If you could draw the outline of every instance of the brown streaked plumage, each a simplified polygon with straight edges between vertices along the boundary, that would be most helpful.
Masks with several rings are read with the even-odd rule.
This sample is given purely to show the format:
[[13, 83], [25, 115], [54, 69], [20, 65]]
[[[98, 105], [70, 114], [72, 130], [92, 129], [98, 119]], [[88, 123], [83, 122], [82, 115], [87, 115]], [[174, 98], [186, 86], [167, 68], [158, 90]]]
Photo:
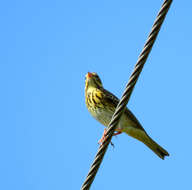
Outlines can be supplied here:
[[[105, 89], [103, 87], [101, 80], [97, 74], [93, 72], [93, 73], [88, 72], [86, 76], [85, 87], [85, 99], [86, 105], [89, 111], [93, 117], [105, 126], [107, 127], [111, 119], [119, 100], [117, 97]], [[133, 137], [144, 143], [146, 145], [162, 159], [164, 159], [165, 156], [169, 156], [169, 153], [154, 141], [146, 132], [137, 119], [133, 114], [127, 107], [117, 127], [116, 131], [118, 132], [117, 134], [124, 132]]]

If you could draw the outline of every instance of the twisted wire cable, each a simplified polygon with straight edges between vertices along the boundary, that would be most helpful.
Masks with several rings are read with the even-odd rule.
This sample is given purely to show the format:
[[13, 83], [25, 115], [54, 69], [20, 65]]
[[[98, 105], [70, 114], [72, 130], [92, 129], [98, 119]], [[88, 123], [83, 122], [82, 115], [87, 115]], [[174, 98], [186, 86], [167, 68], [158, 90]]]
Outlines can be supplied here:
[[131, 94], [140, 74], [155, 41], [162, 24], [169, 9], [172, 2], [172, 0], [165, 0], [162, 5], [160, 10], [152, 27], [152, 29], [150, 33], [142, 51], [138, 58], [138, 60], [136, 64], [133, 72], [131, 75], [127, 85], [126, 86], [125, 90], [118, 104], [110, 122], [108, 128], [106, 135], [106, 139], [102, 145], [100, 145], [99, 149], [92, 164], [88, 174], [81, 188], [81, 190], [89, 190], [92, 183], [94, 179], [102, 161], [105, 153], [107, 149], [115, 130], [117, 126], [129, 100]]

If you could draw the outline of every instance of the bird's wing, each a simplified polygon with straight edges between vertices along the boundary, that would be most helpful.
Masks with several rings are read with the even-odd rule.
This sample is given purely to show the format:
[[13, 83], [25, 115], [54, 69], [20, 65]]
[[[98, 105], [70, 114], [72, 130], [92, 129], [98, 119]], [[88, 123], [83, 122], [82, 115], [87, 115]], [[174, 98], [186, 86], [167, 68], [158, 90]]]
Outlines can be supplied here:
[[119, 102], [119, 99], [113, 94], [107, 90], [106, 89], [102, 89], [104, 95], [103, 99], [104, 97], [104, 101], [109, 103], [109, 105], [110, 103], [112, 107], [116, 108]]
[[[108, 103], [112, 105], [112, 107], [115, 107], [116, 108], [119, 102], [119, 99], [113, 94], [105, 89], [103, 89], [105, 96], [103, 98], [105, 99], [105, 103], [107, 101]], [[144, 131], [145, 131], [144, 129], [138, 120], [132, 112], [127, 108], [126, 109], [124, 113], [128, 116], [128, 118], [135, 124], [134, 128], [135, 127]]]

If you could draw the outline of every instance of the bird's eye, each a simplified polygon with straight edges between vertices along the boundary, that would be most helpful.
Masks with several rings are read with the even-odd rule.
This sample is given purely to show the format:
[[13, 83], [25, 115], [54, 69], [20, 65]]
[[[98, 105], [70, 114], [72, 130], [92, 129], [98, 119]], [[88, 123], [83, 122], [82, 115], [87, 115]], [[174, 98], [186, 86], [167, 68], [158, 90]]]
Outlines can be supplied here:
[[97, 75], [95, 76], [96, 80], [100, 80], [100, 79]]
[[100, 77], [96, 74], [98, 73], [94, 73], [94, 77], [98, 78]]

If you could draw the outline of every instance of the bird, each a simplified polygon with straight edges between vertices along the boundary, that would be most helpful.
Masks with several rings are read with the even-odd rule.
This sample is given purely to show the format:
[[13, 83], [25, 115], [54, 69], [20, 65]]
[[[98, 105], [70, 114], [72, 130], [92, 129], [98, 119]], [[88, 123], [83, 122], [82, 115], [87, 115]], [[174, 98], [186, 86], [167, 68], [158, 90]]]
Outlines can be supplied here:
[[[86, 74], [85, 81], [85, 100], [86, 106], [91, 115], [98, 121], [106, 127], [108, 127], [109, 123], [111, 120], [113, 114], [119, 102], [119, 99], [114, 95], [110, 92], [104, 88], [101, 80], [97, 73], [93, 72], [89, 72]], [[142, 142], [143, 143], [162, 159], [163, 159], [163, 161], [165, 156], [169, 156], [169, 153], [152, 139], [147, 133], [133, 113], [126, 107], [126, 108], [115, 131], [113, 135], [118, 135], [122, 133], [123, 132], [136, 139]], [[105, 139], [106, 129], [105, 127], [104, 133], [99, 143], [103, 143]]]

